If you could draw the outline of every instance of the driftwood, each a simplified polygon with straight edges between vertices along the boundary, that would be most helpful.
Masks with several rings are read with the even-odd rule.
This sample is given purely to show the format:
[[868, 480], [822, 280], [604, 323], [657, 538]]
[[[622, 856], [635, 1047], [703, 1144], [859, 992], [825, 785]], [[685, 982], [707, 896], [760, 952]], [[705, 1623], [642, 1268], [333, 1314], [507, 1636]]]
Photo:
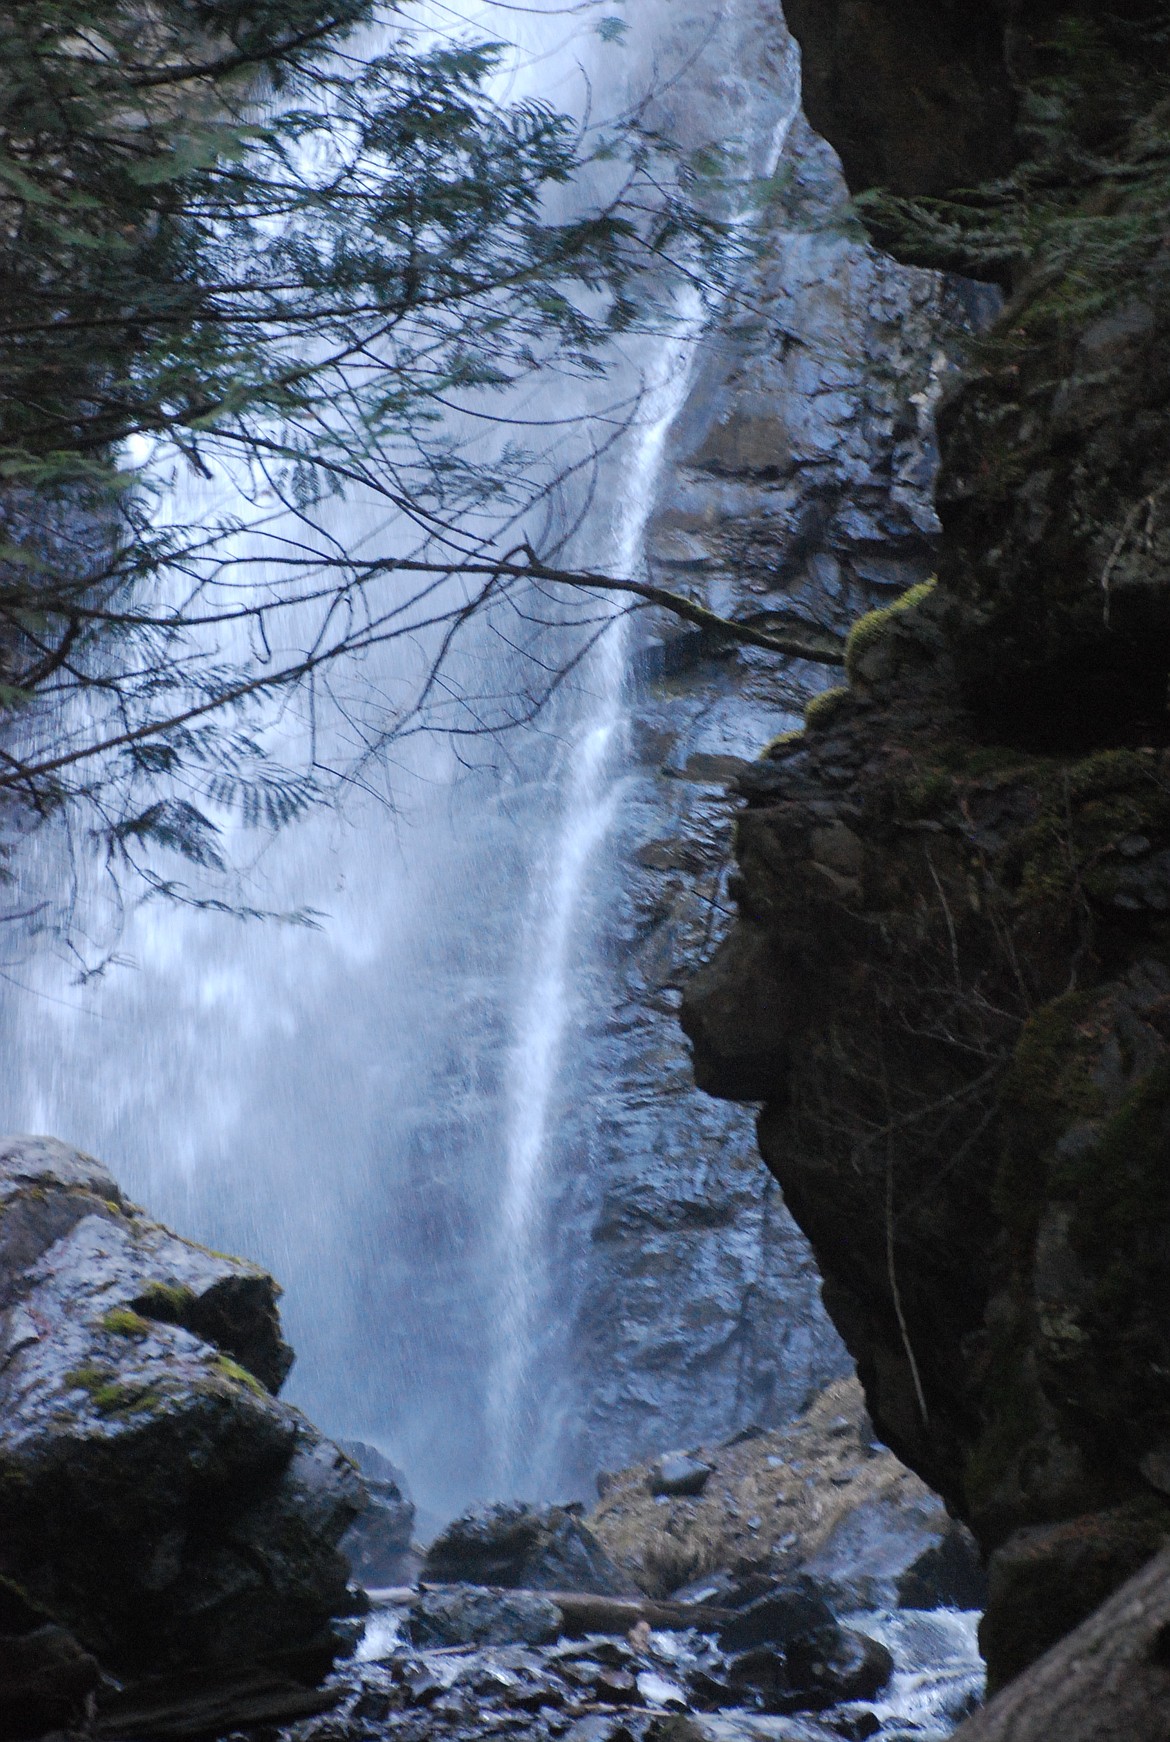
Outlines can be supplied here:
[[[564, 1636], [579, 1637], [590, 1633], [623, 1635], [641, 1620], [652, 1628], [666, 1630], [692, 1627], [711, 1632], [716, 1631], [732, 1618], [732, 1611], [721, 1607], [660, 1601], [645, 1597], [620, 1598], [575, 1592], [539, 1591], [530, 1594], [546, 1597], [558, 1606], [564, 1616]], [[421, 1590], [450, 1588], [428, 1581], [418, 1587], [397, 1587], [371, 1590], [371, 1601], [380, 1606], [408, 1606], [418, 1599]]]
[[1165, 1549], [1077, 1628], [1007, 1686], [956, 1732], [952, 1742], [1170, 1742], [1170, 1549]]
[[723, 1608], [697, 1604], [680, 1604], [646, 1598], [616, 1598], [577, 1593], [552, 1592], [548, 1594], [563, 1614], [566, 1636], [577, 1637], [590, 1633], [607, 1634], [624, 1634], [642, 1620], [654, 1629], [679, 1630], [691, 1627], [713, 1633], [731, 1619], [733, 1611]]

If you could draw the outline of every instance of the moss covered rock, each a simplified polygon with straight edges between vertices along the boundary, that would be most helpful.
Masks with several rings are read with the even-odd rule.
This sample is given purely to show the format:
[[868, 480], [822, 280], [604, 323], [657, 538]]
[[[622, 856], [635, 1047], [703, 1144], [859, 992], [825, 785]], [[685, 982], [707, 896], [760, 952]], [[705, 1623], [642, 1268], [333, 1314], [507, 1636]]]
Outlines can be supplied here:
[[[1170, 854], [1170, 754], [1151, 746], [1059, 755], [975, 742], [947, 660], [927, 656], [939, 623], [932, 600], [894, 618], [899, 636], [924, 620], [923, 658], [903, 660], [887, 685], [854, 684], [824, 731], [807, 734], [795, 752], [754, 765], [738, 782], [749, 801], [736, 826], [738, 920], [726, 943], [687, 991], [683, 1014], [701, 1084], [725, 1096], [762, 1102], [760, 1147], [821, 1264], [825, 1303], [855, 1358], [881, 1436], [966, 1519], [997, 1566], [987, 1637], [993, 1679], [1022, 1666], [1005, 1616], [1020, 1603], [1028, 1610], [1027, 1654], [1052, 1641], [1158, 1540], [1170, 1478], [1170, 910], [1163, 879]], [[1093, 1538], [1095, 1576], [1070, 1589], [1064, 1538], [1041, 1534], [1019, 1561], [1016, 1537], [1076, 1518]]]
[[[333, 1619], [349, 1609], [348, 1567], [335, 1546], [362, 1503], [361, 1486], [351, 1463], [275, 1393], [292, 1359], [280, 1335], [274, 1280], [255, 1267], [185, 1242], [129, 1204], [101, 1165], [49, 1139], [10, 1139], [0, 1144], [0, 1535], [0, 1574], [54, 1633], [19, 1649], [35, 1658], [45, 1721], [65, 1722], [91, 1662], [127, 1687], [281, 1677], [293, 1684], [313, 1683], [328, 1670], [342, 1644]], [[31, 1723], [20, 1689], [12, 1693], [9, 1726]]]

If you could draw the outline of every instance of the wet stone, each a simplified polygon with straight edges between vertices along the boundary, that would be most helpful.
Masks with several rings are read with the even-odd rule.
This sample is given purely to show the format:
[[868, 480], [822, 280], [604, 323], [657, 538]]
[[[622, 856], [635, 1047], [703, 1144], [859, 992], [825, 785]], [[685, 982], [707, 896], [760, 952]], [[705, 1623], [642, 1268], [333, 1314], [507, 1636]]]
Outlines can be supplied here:
[[696, 1496], [702, 1494], [713, 1472], [713, 1465], [682, 1451], [663, 1454], [651, 1467], [647, 1485], [652, 1494], [663, 1496]]
[[539, 1645], [554, 1642], [562, 1630], [563, 1616], [552, 1599], [532, 1591], [507, 1591], [471, 1586], [456, 1586], [445, 1589], [424, 1591], [409, 1613], [410, 1636], [416, 1645], [484, 1645], [516, 1643]]

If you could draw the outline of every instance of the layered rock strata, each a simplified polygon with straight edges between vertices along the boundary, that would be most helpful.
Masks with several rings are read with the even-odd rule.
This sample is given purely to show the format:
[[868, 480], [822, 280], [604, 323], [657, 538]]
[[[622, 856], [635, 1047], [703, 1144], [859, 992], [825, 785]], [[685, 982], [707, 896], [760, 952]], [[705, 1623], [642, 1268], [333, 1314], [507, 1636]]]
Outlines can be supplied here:
[[[1126, 272], [1079, 322], [1036, 312], [1052, 283], [1020, 278], [1003, 325], [942, 416], [938, 583], [861, 622], [851, 638], [847, 686], [809, 710], [806, 725], [739, 776], [735, 928], [688, 992], [684, 1013], [701, 1084], [722, 1096], [761, 1102], [760, 1150], [818, 1256], [826, 1305], [857, 1362], [878, 1431], [970, 1524], [992, 1561], [984, 1643], [993, 1683], [1006, 1680], [1090, 1610], [1156, 1549], [1170, 1525], [1170, 1318], [1166, 1296], [1170, 1126], [1170, 540], [1164, 483], [1170, 436], [1170, 276], [1164, 251], [1129, 249]], [[1150, 120], [1132, 118], [1149, 73], [1137, 60], [1151, 6], [1106, 20], [1094, 6], [923, 10], [913, 4], [847, 8], [806, 3], [793, 9], [810, 91], [836, 90], [815, 113], [850, 158], [841, 41], [849, 19], [872, 75], [864, 99], [887, 115], [886, 160], [853, 173], [912, 191], [987, 169], [975, 149], [954, 170], [921, 169], [873, 30], [922, 28], [921, 67], [939, 62], [954, 30], [982, 46], [957, 69], [996, 94], [1058, 42], [1101, 25], [1089, 124], [1107, 115], [1116, 168], [1067, 198], [1073, 219], [1119, 209], [1147, 169]], [[1085, 139], [1069, 137], [1065, 171], [1085, 175]], [[1010, 161], [1024, 148], [1008, 127], [1001, 148]]]

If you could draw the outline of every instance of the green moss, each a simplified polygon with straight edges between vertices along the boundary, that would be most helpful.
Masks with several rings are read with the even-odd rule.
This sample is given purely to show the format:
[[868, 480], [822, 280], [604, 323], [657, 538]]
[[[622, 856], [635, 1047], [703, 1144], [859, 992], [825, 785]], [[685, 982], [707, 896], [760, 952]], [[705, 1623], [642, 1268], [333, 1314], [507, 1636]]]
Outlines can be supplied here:
[[865, 614], [854, 623], [847, 638], [845, 653], [845, 670], [851, 682], [858, 680], [858, 663], [862, 655], [879, 640], [899, 617], [921, 605], [934, 591], [937, 585], [937, 576], [909, 588], [888, 606], [880, 607]]
[[800, 743], [804, 739], [805, 733], [804, 726], [780, 734], [767, 743], [760, 754], [760, 760], [766, 760], [780, 756]]
[[152, 1279], [133, 1302], [133, 1307], [140, 1313], [156, 1321], [173, 1324], [183, 1323], [196, 1299], [194, 1291], [184, 1285]]
[[934, 816], [948, 808], [954, 798], [954, 779], [939, 769], [927, 769], [899, 784], [897, 795], [897, 808], [899, 815], [911, 820]]
[[1018, 1465], [1027, 1448], [1041, 1437], [1044, 1423], [1041, 1402], [1031, 1371], [1026, 1339], [1017, 1325], [993, 1336], [989, 1359], [989, 1380], [982, 1397], [983, 1426], [966, 1459], [964, 1467], [964, 1491], [970, 1514], [977, 1518], [994, 1510], [1001, 1503], [1003, 1492], [1012, 1490]]
[[107, 1311], [103, 1316], [101, 1322], [103, 1329], [113, 1334], [137, 1338], [150, 1334], [151, 1326], [149, 1320], [138, 1313], [126, 1308], [117, 1308]]
[[96, 1390], [112, 1381], [114, 1377], [112, 1369], [94, 1364], [87, 1364], [67, 1371], [64, 1376], [64, 1382], [69, 1389], [81, 1389], [93, 1394]]
[[1115, 890], [1120, 862], [1116, 850], [1127, 835], [1144, 834], [1155, 840], [1170, 828], [1170, 798], [1158, 784], [1149, 758], [1129, 750], [1112, 750], [1072, 763], [1051, 762], [1036, 767], [1036, 819], [1016, 835], [1005, 874], [1022, 906], [1068, 906], [1088, 896], [1106, 902]]
[[99, 1413], [105, 1416], [137, 1412], [154, 1407], [158, 1396], [148, 1384], [123, 1382], [112, 1369], [93, 1363], [70, 1370], [65, 1376], [65, 1382], [72, 1389], [86, 1390], [93, 1408]]
[[1069, 795], [1076, 800], [1117, 794], [1119, 790], [1136, 787], [1150, 789], [1153, 775], [1150, 758], [1137, 751], [1121, 748], [1100, 751], [1074, 764], [1068, 769], [1067, 780]]
[[837, 713], [850, 694], [848, 686], [838, 686], [823, 691], [812, 698], [806, 706], [805, 717], [805, 730], [825, 727]]
[[268, 1394], [262, 1384], [243, 1366], [228, 1356], [218, 1355], [212, 1363], [219, 1373], [233, 1382], [244, 1386], [256, 1396], [266, 1398]]

